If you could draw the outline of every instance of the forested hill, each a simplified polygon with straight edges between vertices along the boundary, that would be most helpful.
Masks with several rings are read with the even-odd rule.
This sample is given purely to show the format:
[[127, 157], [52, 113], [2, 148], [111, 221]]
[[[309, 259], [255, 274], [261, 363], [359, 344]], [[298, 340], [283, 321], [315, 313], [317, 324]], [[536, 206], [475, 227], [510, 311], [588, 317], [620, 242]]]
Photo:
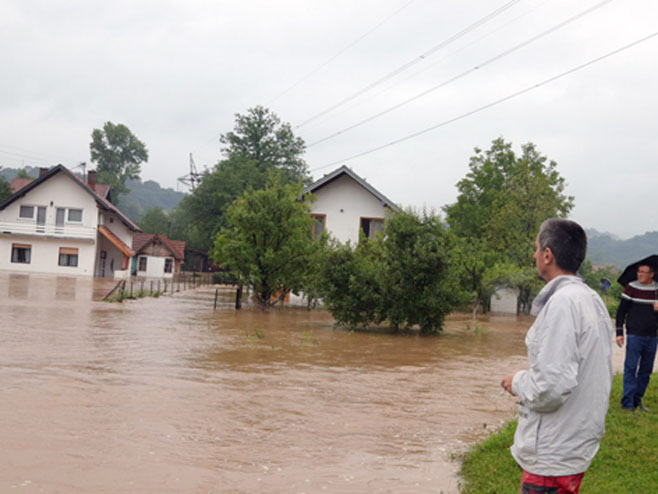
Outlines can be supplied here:
[[[171, 188], [163, 188], [156, 182], [152, 180], [143, 181], [130, 179], [126, 181], [126, 185], [129, 191], [126, 195], [120, 197], [117, 205], [131, 220], [138, 222], [143, 214], [150, 209], [157, 206], [167, 212], [175, 208], [185, 195], [184, 193], [175, 191]], [[0, 171], [0, 175], [8, 181], [10, 181], [18, 174], [21, 169], [7, 168], [3, 167]], [[31, 177], [36, 178], [39, 173], [39, 167], [28, 167], [22, 169]]]
[[126, 181], [126, 185], [129, 191], [126, 195], [120, 196], [118, 207], [132, 220], [138, 222], [143, 214], [150, 209], [157, 206], [167, 212], [175, 208], [185, 195], [184, 193], [175, 191], [171, 188], [163, 188], [156, 182], [152, 180], [148, 180], [145, 182], [130, 179]]
[[589, 243], [588, 244], [588, 253], [587, 257], [593, 264], [612, 265], [622, 268], [633, 262], [658, 252], [658, 231], [649, 232], [626, 240], [622, 240], [609, 233], [601, 233], [595, 230], [591, 229], [587, 231]]

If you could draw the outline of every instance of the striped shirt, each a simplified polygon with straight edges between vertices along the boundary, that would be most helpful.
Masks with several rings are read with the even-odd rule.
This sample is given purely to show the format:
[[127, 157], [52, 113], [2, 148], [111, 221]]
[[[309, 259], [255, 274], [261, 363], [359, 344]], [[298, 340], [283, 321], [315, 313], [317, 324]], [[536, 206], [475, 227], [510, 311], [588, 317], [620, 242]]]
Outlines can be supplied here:
[[658, 313], [653, 310], [653, 303], [658, 300], [658, 284], [655, 282], [645, 285], [637, 281], [632, 281], [626, 286], [622, 295], [616, 317], [616, 336], [623, 336], [623, 327], [625, 322], [627, 334], [632, 334], [642, 336], [651, 336], [656, 337], [658, 324]]

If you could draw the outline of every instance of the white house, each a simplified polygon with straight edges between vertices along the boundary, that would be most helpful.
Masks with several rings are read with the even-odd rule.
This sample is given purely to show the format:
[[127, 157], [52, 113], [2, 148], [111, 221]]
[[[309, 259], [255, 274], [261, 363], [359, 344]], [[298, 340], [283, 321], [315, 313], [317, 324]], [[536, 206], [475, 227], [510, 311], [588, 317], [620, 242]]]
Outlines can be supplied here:
[[27, 183], [19, 184], [14, 194], [0, 204], [0, 269], [14, 271], [124, 278], [130, 276], [130, 259], [135, 253], [132, 247], [132, 233], [142, 231], [137, 226], [111, 203], [107, 186], [96, 183], [96, 172], [89, 171], [87, 184], [61, 164], [50, 169], [42, 168], [39, 177]]
[[336, 239], [344, 243], [348, 241], [354, 243], [358, 242], [360, 230], [367, 237], [372, 237], [382, 229], [388, 211], [398, 212], [398, 206], [346, 166], [342, 166], [305, 188], [304, 194], [312, 193], [317, 199], [310, 204], [312, 216], [316, 221], [312, 235], [316, 236], [327, 230]]

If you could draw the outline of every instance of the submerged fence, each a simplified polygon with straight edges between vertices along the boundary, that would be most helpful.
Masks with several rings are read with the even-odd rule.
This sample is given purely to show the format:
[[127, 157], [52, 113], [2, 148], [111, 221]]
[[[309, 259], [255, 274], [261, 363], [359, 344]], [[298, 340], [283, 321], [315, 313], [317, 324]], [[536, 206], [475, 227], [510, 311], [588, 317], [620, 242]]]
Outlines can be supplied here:
[[212, 273], [181, 272], [176, 274], [170, 279], [157, 279], [135, 278], [119, 281], [102, 300], [107, 301], [121, 301], [128, 298], [129, 299], [140, 298], [146, 296], [157, 296], [179, 292], [212, 284]]

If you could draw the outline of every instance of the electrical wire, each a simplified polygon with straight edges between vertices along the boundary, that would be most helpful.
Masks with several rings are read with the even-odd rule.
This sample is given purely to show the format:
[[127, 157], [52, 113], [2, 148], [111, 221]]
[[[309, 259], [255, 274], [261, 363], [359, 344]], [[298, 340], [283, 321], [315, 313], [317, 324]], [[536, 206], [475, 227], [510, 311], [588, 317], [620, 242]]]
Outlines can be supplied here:
[[298, 86], [313, 75], [332, 62], [340, 56], [387, 22], [416, 0], [410, 0], [397, 10], [377, 24], [365, 33], [343, 48], [337, 53], [305, 75], [285, 90], [268, 102], [268, 106], [269, 106]]
[[311, 172], [361, 157], [419, 136], [490, 108], [557, 80], [626, 50], [647, 41], [652, 38], [658, 36], [658, 31], [587, 62], [533, 85], [470, 111], [417, 132], [382, 145], [337, 161], [332, 162], [310, 170]]
[[504, 12], [521, 0], [512, 0], [464, 29], [443, 41], [409, 62], [406, 63], [372, 83], [335, 104], [316, 114], [308, 118], [293, 128], [295, 129], [300, 128], [354, 99], [414, 65], [424, 60], [439, 50], [460, 38]]
[[584, 16], [589, 14], [596, 10], [613, 1], [614, 0], [603, 0], [597, 4], [556, 25], [489, 59], [418, 94], [399, 103], [362, 120], [352, 125], [309, 144], [306, 146], [309, 148], [326, 141], [341, 135], [362, 125], [376, 119], [423, 97], [462, 78], [495, 62], [562, 28]]

